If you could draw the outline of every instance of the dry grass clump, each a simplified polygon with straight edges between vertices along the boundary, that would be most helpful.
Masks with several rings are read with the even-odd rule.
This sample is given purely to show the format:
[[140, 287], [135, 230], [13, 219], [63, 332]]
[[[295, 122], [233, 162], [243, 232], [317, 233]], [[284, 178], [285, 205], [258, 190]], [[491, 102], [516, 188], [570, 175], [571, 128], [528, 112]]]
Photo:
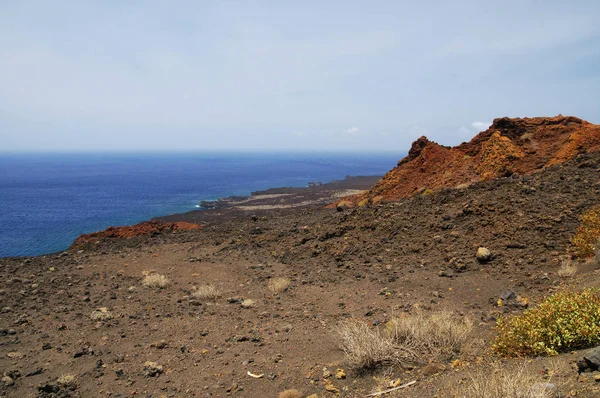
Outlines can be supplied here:
[[268, 284], [268, 288], [275, 294], [279, 294], [287, 290], [291, 282], [290, 279], [282, 277], [277, 277], [269, 280]]
[[498, 334], [492, 347], [493, 351], [500, 355], [517, 357], [527, 355], [555, 355], [562, 351], [589, 347], [600, 344], [600, 289], [587, 289], [579, 293], [566, 291], [557, 293], [545, 299], [538, 305], [525, 311], [519, 315], [499, 319], [496, 328]]
[[566, 259], [561, 262], [561, 265], [557, 273], [561, 278], [566, 278], [574, 276], [578, 269], [578, 266], [569, 259]]
[[63, 388], [70, 390], [74, 390], [77, 386], [77, 380], [75, 376], [70, 374], [65, 374], [60, 376], [57, 380], [57, 384]]
[[113, 314], [106, 307], [102, 307], [93, 311], [91, 315], [90, 314], [90, 319], [96, 321], [107, 321], [113, 319]]
[[590, 257], [594, 255], [596, 251], [600, 249], [598, 246], [598, 242], [600, 242], [600, 204], [583, 213], [580, 218], [580, 225], [572, 242], [574, 246], [576, 254], [580, 257]]
[[556, 396], [556, 386], [548, 380], [544, 381], [539, 376], [530, 371], [523, 365], [513, 370], [509, 370], [503, 367], [497, 367], [494, 369], [484, 369], [470, 375], [470, 380], [458, 387], [454, 389], [451, 396], [458, 398], [469, 398], [473, 397], [484, 398], [550, 398]]
[[196, 288], [191, 294], [193, 298], [205, 300], [213, 300], [220, 297], [221, 293], [218, 288], [213, 285], [203, 285]]
[[303, 394], [299, 391], [295, 389], [290, 389], [283, 391], [278, 394], [278, 398], [303, 398]]
[[162, 289], [169, 285], [170, 280], [163, 275], [157, 274], [151, 274], [145, 276], [142, 281], [142, 285], [147, 288], [156, 289]]
[[399, 345], [409, 347], [419, 352], [441, 359], [447, 360], [459, 353], [466, 342], [472, 330], [473, 324], [469, 318], [459, 317], [449, 311], [440, 311], [429, 314], [421, 312], [410, 314], [403, 314], [392, 319], [386, 325], [394, 342]]
[[363, 322], [356, 320], [349, 320], [341, 323], [337, 331], [342, 349], [350, 366], [361, 369], [368, 369], [373, 368], [384, 363], [394, 363], [400, 360], [401, 353], [394, 344], [391, 338], [377, 329], [373, 329]]
[[251, 299], [245, 299], [241, 302], [241, 306], [244, 308], [250, 308], [255, 306], [255, 301]]
[[387, 323], [384, 330], [373, 329], [365, 323], [354, 320], [343, 323], [338, 331], [342, 347], [351, 366], [358, 368], [372, 368], [385, 363], [419, 362], [424, 358], [429, 359], [434, 358], [447, 360], [459, 353], [467, 341], [472, 328], [472, 322], [467, 318], [461, 318], [448, 311], [441, 311], [430, 314], [418, 313], [402, 315], [394, 318]]

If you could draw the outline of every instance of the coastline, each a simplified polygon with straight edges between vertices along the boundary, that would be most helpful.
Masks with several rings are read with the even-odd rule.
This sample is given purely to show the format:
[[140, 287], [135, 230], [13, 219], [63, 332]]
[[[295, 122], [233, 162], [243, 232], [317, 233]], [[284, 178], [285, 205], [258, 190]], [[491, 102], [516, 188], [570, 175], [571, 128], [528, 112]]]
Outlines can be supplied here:
[[131, 240], [135, 238], [147, 237], [166, 232], [171, 233], [201, 229], [209, 225], [217, 225], [232, 221], [251, 218], [255, 220], [266, 217], [289, 214], [296, 212], [303, 213], [309, 209], [316, 210], [321, 209], [343, 197], [361, 193], [373, 186], [381, 176], [348, 176], [343, 180], [335, 180], [324, 184], [320, 182], [309, 183], [307, 187], [278, 187], [252, 192], [247, 196], [232, 196], [218, 199], [214, 201], [202, 201], [203, 209], [151, 218], [133, 225], [111, 226], [103, 230], [79, 235], [66, 250], [74, 250], [89, 249], [104, 240], [115, 242], [120, 239]]
[[305, 187], [276, 187], [253, 192], [248, 196], [231, 196], [212, 201], [202, 201], [203, 208], [183, 213], [154, 217], [149, 221], [172, 222], [186, 222], [198, 224], [207, 224], [235, 218], [254, 216], [263, 216], [267, 214], [277, 214], [292, 211], [301, 211], [306, 209], [323, 207], [342, 197], [357, 194], [370, 189], [382, 176], [348, 176], [343, 180], [335, 180], [325, 183], [318, 183]]

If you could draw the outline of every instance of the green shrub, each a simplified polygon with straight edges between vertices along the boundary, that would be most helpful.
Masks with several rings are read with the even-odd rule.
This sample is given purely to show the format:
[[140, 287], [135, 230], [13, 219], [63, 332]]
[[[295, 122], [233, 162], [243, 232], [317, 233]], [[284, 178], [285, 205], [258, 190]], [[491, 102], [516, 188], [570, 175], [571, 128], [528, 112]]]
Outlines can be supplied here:
[[572, 242], [574, 246], [576, 254], [580, 257], [592, 257], [598, 247], [596, 247], [600, 237], [600, 205], [592, 208], [581, 215], [580, 220], [580, 225]]
[[537, 306], [523, 312], [522, 314], [506, 318], [501, 318], [498, 322], [496, 328], [498, 335], [491, 349], [498, 354], [506, 356], [541, 355], [555, 355], [559, 352], [579, 348], [589, 347], [600, 343], [600, 289], [587, 289], [579, 293], [565, 291], [557, 293], [547, 298]]

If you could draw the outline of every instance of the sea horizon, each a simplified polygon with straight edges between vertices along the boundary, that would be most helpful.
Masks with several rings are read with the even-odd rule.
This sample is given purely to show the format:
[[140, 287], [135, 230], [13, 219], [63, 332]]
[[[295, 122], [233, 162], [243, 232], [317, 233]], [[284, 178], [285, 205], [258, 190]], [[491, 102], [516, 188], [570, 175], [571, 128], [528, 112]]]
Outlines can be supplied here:
[[382, 175], [394, 166], [407, 153], [378, 151], [363, 152], [351, 151], [189, 151], [56, 151], [0, 152], [0, 208], [0, 257], [42, 255], [65, 250], [81, 234], [105, 229], [109, 226], [130, 225], [157, 217], [195, 210], [200, 201], [232, 196], [247, 196], [253, 191], [281, 187], [300, 187], [317, 180], [325, 183], [351, 176], [368, 175]]

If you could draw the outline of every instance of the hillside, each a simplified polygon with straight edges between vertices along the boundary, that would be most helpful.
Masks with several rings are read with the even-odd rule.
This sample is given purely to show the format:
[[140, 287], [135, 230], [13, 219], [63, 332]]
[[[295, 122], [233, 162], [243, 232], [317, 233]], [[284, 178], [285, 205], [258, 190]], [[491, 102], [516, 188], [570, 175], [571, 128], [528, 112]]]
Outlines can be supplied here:
[[422, 136], [414, 142], [407, 156], [403, 159], [366, 193], [351, 198], [355, 204], [361, 203], [396, 200], [420, 193], [427, 193], [444, 188], [456, 187], [475, 182], [513, 174], [527, 174], [538, 171], [548, 166], [563, 163], [578, 154], [590, 152], [600, 149], [600, 127], [575, 117], [559, 115], [555, 117], [515, 118], [496, 118], [490, 128], [474, 137], [470, 142], [453, 147], [442, 146]]
[[[566, 277], [558, 274], [583, 211], [600, 203], [600, 153], [578, 155], [561, 165], [549, 166], [531, 175], [515, 175], [479, 182], [460, 189], [447, 189], [398, 201], [340, 211], [317, 206], [212, 220], [200, 229], [171, 231], [167, 229], [129, 239], [97, 235], [94, 242], [66, 252], [32, 258], [0, 259], [0, 366], [4, 374], [0, 387], [2, 396], [75, 397], [276, 397], [284, 389], [299, 389], [302, 393], [285, 397], [359, 397], [401, 383], [417, 381], [409, 387], [383, 397], [451, 397], [453, 390], [466, 387], [478, 372], [491, 379], [501, 371], [524, 369], [532, 375], [532, 386], [551, 382], [565, 396], [596, 397], [600, 391], [593, 374], [578, 375], [574, 363], [585, 354], [571, 350], [554, 358], [500, 360], [489, 351], [498, 317], [519, 313], [553, 292], [600, 285], [596, 262], [576, 261], [576, 274]], [[340, 329], [343, 322], [357, 320], [370, 333], [383, 332], [393, 317], [434, 313], [447, 310], [455, 320], [469, 320], [472, 325], [468, 345], [450, 357], [422, 356], [402, 366], [383, 363], [371, 371], [353, 367], [341, 347]], [[488, 262], [477, 261], [475, 252], [483, 245], [492, 253]], [[164, 287], [159, 276], [155, 285], [145, 286], [145, 275], [165, 275]], [[287, 278], [289, 287], [279, 290], [273, 289], [274, 278]], [[548, 149], [544, 166], [557, 157]]]

